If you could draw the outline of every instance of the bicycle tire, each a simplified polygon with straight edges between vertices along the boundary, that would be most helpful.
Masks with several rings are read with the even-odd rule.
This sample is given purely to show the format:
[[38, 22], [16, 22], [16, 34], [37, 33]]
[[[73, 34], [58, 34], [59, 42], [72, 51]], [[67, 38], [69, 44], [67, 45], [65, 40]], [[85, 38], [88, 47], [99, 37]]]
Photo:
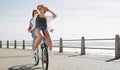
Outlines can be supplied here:
[[[43, 44], [41, 45], [42, 49], [42, 66], [43, 70], [48, 70], [49, 58], [48, 54], [47, 45], [45, 44]], [[44, 60], [45, 59], [47, 60]]]

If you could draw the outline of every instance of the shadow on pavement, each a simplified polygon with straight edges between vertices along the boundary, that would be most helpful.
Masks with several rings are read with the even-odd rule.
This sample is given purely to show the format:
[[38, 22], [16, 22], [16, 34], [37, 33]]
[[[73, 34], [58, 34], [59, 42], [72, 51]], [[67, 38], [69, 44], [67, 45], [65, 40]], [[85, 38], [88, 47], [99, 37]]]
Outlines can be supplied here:
[[111, 59], [105, 61], [107, 62], [110, 62], [115, 60], [119, 60], [115, 58]]
[[67, 57], [72, 57], [83, 56], [79, 54], [80, 55], [70, 55]]
[[[98, 60], [105, 60], [105, 62], [111, 62], [117, 60], [119, 60], [120, 58], [116, 59], [117, 58], [112, 58], [110, 59], [106, 57], [100, 57], [102, 56], [98, 57], [92, 56], [91, 57], [89, 56], [77, 55], [70, 55], [67, 57], [73, 57], [85, 58]], [[83, 56], [84, 57], [82, 57], [82, 56]], [[107, 60], [106, 61], [106, 59], [107, 59]]]
[[8, 68], [8, 70], [31, 70], [42, 69], [42, 67], [35, 66], [35, 64], [27, 64], [25, 65], [18, 65]]

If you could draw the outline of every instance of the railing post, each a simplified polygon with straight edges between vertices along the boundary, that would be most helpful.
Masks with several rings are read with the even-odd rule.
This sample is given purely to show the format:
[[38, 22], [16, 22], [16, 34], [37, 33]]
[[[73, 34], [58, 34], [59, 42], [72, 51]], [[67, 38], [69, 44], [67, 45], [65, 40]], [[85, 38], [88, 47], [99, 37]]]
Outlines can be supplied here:
[[2, 41], [0, 41], [0, 48], [2, 48]]
[[115, 38], [115, 57], [116, 59], [120, 58], [120, 40], [119, 35], [116, 35]]
[[81, 39], [81, 55], [85, 55], [85, 38], [83, 36]]
[[16, 44], [16, 39], [14, 42], [14, 46], [15, 50], [17, 45]]
[[62, 38], [60, 38], [59, 49], [59, 53], [62, 53], [63, 51], [63, 43]]
[[9, 41], [7, 39], [7, 48], [9, 48]]
[[23, 40], [23, 49], [25, 49], [25, 40]]

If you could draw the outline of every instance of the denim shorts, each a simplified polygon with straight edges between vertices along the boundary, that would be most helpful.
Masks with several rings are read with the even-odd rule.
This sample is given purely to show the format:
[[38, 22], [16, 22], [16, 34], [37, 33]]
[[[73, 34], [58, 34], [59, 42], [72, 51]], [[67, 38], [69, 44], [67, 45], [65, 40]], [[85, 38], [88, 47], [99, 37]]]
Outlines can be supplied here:
[[36, 26], [35, 29], [38, 29], [43, 31], [47, 29], [47, 26]]
[[37, 36], [33, 33], [31, 33], [32, 35], [33, 40], [36, 40]]

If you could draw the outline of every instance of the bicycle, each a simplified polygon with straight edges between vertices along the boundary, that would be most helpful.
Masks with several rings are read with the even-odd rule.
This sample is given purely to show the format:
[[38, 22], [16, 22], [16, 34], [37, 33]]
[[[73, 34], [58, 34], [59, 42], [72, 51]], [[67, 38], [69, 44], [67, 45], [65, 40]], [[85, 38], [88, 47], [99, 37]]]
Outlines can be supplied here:
[[[38, 49], [36, 49], [34, 58], [35, 60], [35, 65], [36, 67], [39, 63], [40, 58], [42, 62], [42, 66], [43, 70], [48, 70], [49, 59], [48, 52], [48, 47], [45, 37], [43, 37], [43, 41], [41, 45], [39, 45], [41, 46], [36, 48]], [[41, 48], [41, 52], [40, 51]], [[41, 55], [39, 54], [41, 53]]]

